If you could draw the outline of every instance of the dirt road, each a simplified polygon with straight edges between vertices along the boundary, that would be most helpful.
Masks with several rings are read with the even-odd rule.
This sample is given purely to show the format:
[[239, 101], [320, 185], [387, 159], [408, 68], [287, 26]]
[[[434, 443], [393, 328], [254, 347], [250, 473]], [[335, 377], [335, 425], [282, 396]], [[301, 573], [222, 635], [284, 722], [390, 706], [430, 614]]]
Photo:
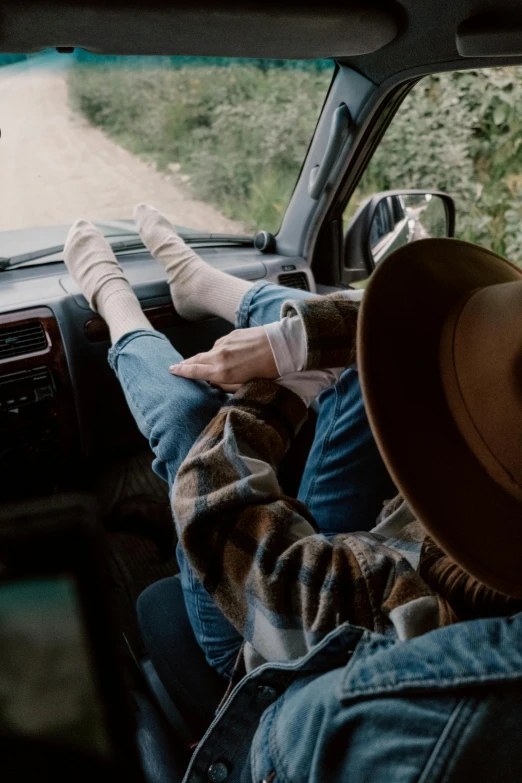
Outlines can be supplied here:
[[183, 186], [173, 178], [162, 175], [151, 166], [120, 147], [68, 107], [65, 58], [57, 55], [45, 59], [37, 68], [35, 61], [0, 68], [0, 231], [37, 226], [70, 223], [80, 216], [91, 220], [131, 218], [134, 204], [144, 201], [165, 212], [174, 223], [196, 229], [220, 232], [241, 231], [240, 226], [224, 217], [210, 205], [192, 199], [183, 192]]

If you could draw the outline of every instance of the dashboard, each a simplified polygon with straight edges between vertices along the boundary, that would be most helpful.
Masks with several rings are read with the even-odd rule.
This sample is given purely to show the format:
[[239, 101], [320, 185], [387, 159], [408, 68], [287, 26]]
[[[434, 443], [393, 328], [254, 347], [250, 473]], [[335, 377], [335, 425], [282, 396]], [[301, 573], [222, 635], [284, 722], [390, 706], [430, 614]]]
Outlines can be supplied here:
[[[107, 353], [110, 346], [108, 330], [103, 320], [92, 311], [62, 262], [24, 267], [0, 273], [0, 500], [40, 495], [62, 486], [77, 486], [78, 469], [93, 460], [98, 463], [116, 458], [134, 448], [141, 438], [133, 422], [118, 384], [107, 362]], [[216, 317], [190, 323], [179, 316], [172, 305], [164, 270], [147, 251], [118, 257], [153, 327], [165, 333], [184, 357], [210, 348], [216, 339], [232, 330], [231, 324]], [[294, 288], [317, 291], [313, 276], [304, 259], [262, 254], [255, 249], [207, 247], [197, 251], [210, 265], [247, 280], [256, 281], [267, 280]]]

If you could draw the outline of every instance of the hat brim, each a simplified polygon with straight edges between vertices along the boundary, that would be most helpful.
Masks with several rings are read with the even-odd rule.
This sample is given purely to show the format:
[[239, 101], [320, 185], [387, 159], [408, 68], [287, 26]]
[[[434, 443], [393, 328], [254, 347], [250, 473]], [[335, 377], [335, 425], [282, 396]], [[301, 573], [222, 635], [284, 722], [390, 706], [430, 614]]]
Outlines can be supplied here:
[[488, 475], [459, 432], [446, 402], [439, 371], [439, 347], [443, 325], [453, 307], [469, 291], [489, 285], [522, 280], [522, 271], [490, 251], [465, 242], [449, 239], [428, 239], [406, 245], [384, 260], [373, 273], [365, 293], [359, 319], [357, 346], [359, 371], [367, 413], [378, 447], [392, 477], [415, 514], [438, 544], [470, 574], [485, 584], [510, 596], [522, 598], [522, 506]]

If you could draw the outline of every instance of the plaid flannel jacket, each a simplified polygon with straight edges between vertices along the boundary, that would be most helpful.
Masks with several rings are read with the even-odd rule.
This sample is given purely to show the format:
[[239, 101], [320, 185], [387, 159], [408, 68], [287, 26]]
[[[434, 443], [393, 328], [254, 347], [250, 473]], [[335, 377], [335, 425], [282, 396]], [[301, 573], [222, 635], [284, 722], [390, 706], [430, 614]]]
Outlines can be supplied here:
[[[315, 523], [305, 506], [295, 499], [284, 495], [277, 479], [278, 466], [308, 412], [298, 396], [274, 382], [261, 380], [245, 384], [227, 403], [200, 436], [180, 468], [173, 492], [174, 515], [179, 535], [190, 562], [212, 598], [245, 638], [244, 662], [248, 671], [263, 661], [283, 661], [302, 656], [334, 628], [345, 622], [408, 639], [438, 626], [438, 601], [416, 571], [425, 532], [404, 503], [399, 502], [373, 531], [340, 535], [328, 539], [317, 533]], [[285, 303], [282, 314], [295, 313], [301, 318], [307, 335], [308, 359], [306, 370], [349, 365], [353, 360], [358, 307], [337, 294], [325, 297]]]

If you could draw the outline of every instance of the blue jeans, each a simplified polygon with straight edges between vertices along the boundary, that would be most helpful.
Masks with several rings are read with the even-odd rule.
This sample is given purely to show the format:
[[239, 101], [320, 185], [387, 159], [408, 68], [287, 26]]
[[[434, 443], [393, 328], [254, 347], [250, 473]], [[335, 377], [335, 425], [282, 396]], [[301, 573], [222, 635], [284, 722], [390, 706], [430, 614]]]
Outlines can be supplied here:
[[[336, 385], [322, 393], [317, 402], [318, 415], [315, 438], [307, 461], [298, 494], [299, 499], [307, 504], [322, 532], [326, 535], [372, 528], [384, 499], [394, 496], [395, 490], [379, 454], [366, 417], [357, 371], [354, 367], [346, 370]], [[182, 357], [164, 336], [154, 331], [139, 330], [123, 336], [110, 351], [109, 360], [119, 379], [130, 409], [140, 430], [148, 440], [155, 455], [153, 469], [172, 489], [178, 468], [202, 430], [218, 411], [226, 398], [224, 393], [210, 388], [207, 384], [172, 376], [168, 371], [169, 366], [181, 361]], [[211, 666], [226, 677], [230, 675], [242, 640], [239, 634], [215, 605], [190, 567], [182, 549], [178, 544], [177, 555], [186, 605], [194, 633]], [[262, 282], [253, 286], [244, 297], [237, 312], [237, 327], [244, 328], [279, 320], [282, 303], [289, 299], [313, 297], [311, 293]]]
[[[322, 532], [329, 535], [372, 528], [385, 500], [394, 496], [396, 491], [378, 451], [366, 416], [357, 369], [353, 366], [345, 370], [336, 385], [324, 391], [314, 405], [318, 415], [314, 440], [305, 467], [297, 498], [307, 505]], [[241, 328], [263, 325], [280, 319], [281, 306], [286, 300], [311, 298], [317, 296], [301, 290], [289, 290], [273, 284], [263, 282], [257, 284], [245, 294], [237, 313], [236, 327]]]

